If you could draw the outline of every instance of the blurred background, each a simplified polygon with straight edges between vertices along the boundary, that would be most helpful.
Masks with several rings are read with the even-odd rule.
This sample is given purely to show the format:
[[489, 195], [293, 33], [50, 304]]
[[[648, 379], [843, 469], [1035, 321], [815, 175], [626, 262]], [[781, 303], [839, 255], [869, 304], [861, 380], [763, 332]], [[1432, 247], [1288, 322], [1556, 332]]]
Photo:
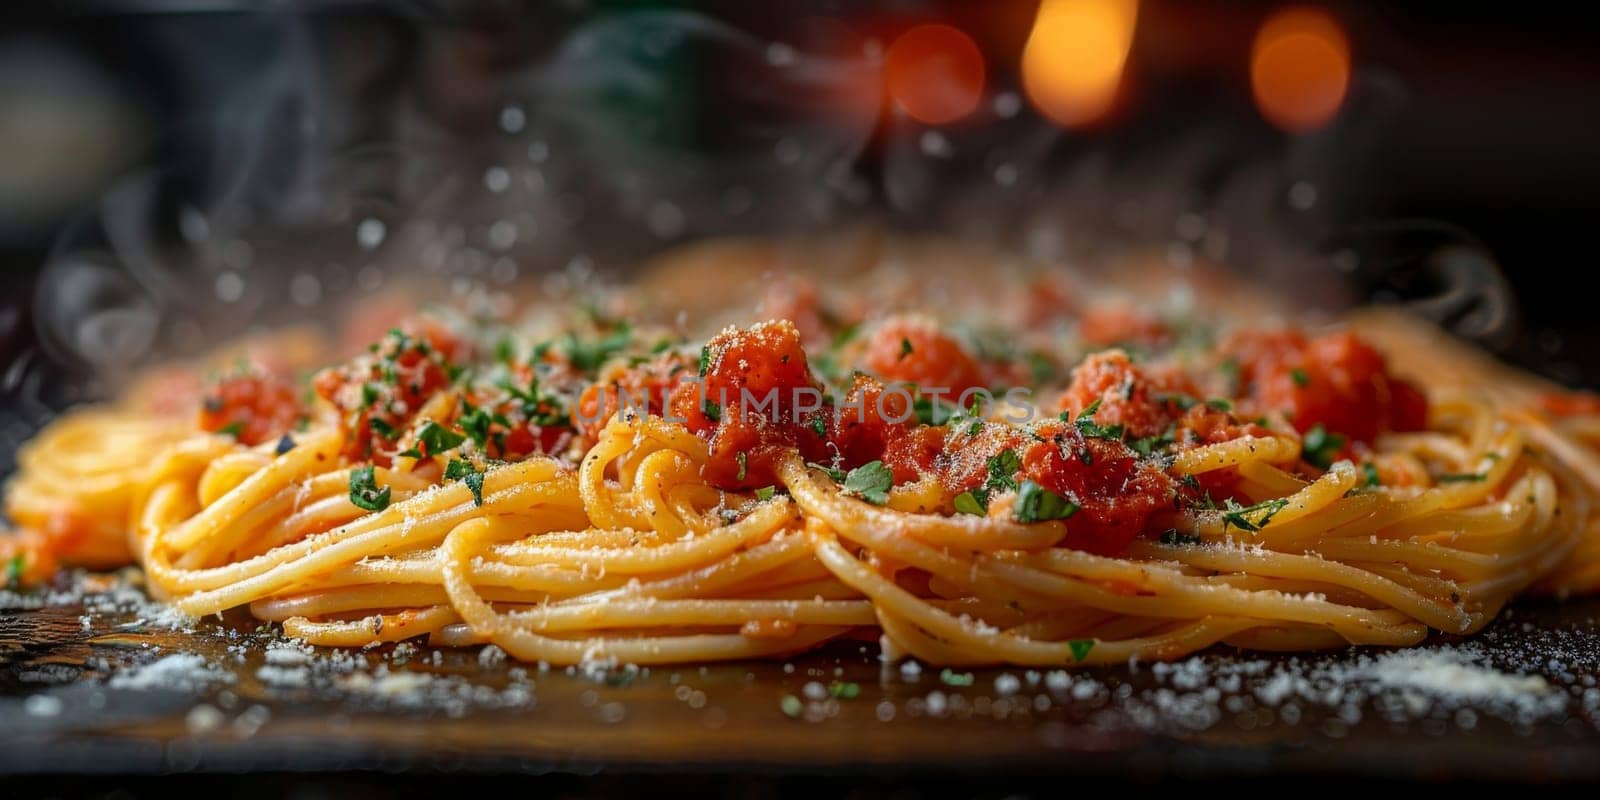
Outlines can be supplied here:
[[1584, 387], [1600, 387], [1600, 329], [1585, 290], [1600, 199], [1600, 59], [1581, 8], [1410, 3], [1141, 0], [646, 2], [232, 2], [200, 0], [81, 1], [7, 21], [0, 29], [0, 460], [56, 408], [103, 391], [106, 377], [162, 355], [189, 353], [254, 327], [318, 315], [417, 275], [462, 292], [618, 270], [674, 243], [721, 234], [824, 235], [859, 227], [945, 234], [1058, 263], [1090, 262], [1109, 251], [1136, 247], [1177, 264], [1214, 260], [1319, 306], [1428, 297], [1457, 331], [1549, 376]]

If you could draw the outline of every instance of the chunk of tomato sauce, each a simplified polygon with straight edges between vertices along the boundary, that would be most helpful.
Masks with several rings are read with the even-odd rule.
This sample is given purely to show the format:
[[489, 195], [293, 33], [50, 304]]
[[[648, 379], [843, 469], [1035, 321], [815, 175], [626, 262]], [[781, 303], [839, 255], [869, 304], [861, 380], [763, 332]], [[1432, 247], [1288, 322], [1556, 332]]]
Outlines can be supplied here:
[[912, 396], [907, 388], [889, 386], [870, 376], [858, 373], [842, 401], [825, 409], [828, 415], [826, 426], [830, 457], [836, 455], [841, 468], [852, 469], [875, 460], [882, 460], [892, 473], [896, 483], [912, 482], [933, 471], [943, 451], [944, 429], [920, 424], [915, 415]]
[[542, 403], [536, 408], [530, 408], [529, 404], [497, 387], [492, 389], [479, 388], [469, 394], [468, 401], [476, 408], [482, 408], [489, 412], [491, 420], [486, 427], [485, 453], [489, 458], [506, 461], [518, 461], [534, 455], [558, 455], [574, 440], [575, 430], [564, 417], [557, 416], [549, 405]]
[[1140, 368], [1123, 351], [1113, 350], [1089, 355], [1073, 373], [1073, 380], [1058, 402], [1058, 408], [1074, 418], [1098, 401], [1092, 420], [1103, 426], [1121, 425], [1130, 439], [1171, 436], [1180, 449], [1228, 441], [1250, 435], [1267, 435], [1268, 431], [1259, 425], [1238, 420], [1230, 411], [1231, 404], [1216, 406], [1202, 400], [1196, 383], [1177, 368]]
[[1073, 423], [1057, 420], [1038, 425], [1031, 433], [1005, 424], [984, 423], [975, 431], [949, 434], [941, 464], [940, 480], [950, 494], [975, 490], [996, 477], [990, 474], [991, 462], [1008, 449], [1019, 457], [1019, 472], [1004, 477], [1017, 481], [1031, 480], [1077, 505], [1079, 510], [1068, 519], [1065, 546], [1101, 554], [1116, 554], [1143, 531], [1152, 513], [1170, 507], [1176, 494], [1176, 483], [1152, 460], [1144, 459], [1120, 440], [1086, 437]]
[[1296, 329], [1235, 333], [1219, 350], [1237, 364], [1241, 396], [1249, 409], [1261, 414], [1283, 412], [1297, 430], [1304, 432], [1319, 425], [1354, 442], [1369, 442], [1385, 431], [1415, 431], [1426, 427], [1427, 399], [1415, 386], [1390, 374], [1383, 355], [1353, 332], [1345, 331], [1310, 337]]
[[1119, 553], [1144, 530], [1151, 515], [1161, 508], [1171, 508], [1176, 492], [1175, 481], [1151, 460], [1144, 459], [1120, 441], [1084, 437], [1074, 425], [1060, 421], [1041, 424], [1034, 433], [1045, 441], [1033, 441], [1021, 455], [1022, 473], [1029, 479], [1076, 504], [1080, 508], [1067, 522], [1068, 533], [1062, 544], [1071, 548], [1106, 555]]
[[370, 460], [381, 466], [389, 466], [399, 437], [424, 403], [451, 383], [452, 356], [470, 360], [472, 349], [435, 321], [415, 321], [401, 327], [374, 346], [374, 350], [340, 366], [323, 370], [312, 380], [315, 392], [339, 410], [346, 437], [343, 455], [350, 460]]
[[710, 457], [701, 474], [713, 485], [726, 489], [754, 489], [776, 483], [775, 460], [796, 446], [807, 460], [827, 458], [828, 450], [813, 421], [824, 418], [822, 386], [812, 374], [798, 329], [789, 321], [773, 320], [744, 329], [728, 328], [711, 339], [706, 346], [706, 373], [700, 381], [683, 381], [673, 389], [668, 407], [692, 432], [708, 440]]
[[647, 414], [662, 415], [669, 407], [674, 389], [696, 376], [697, 365], [692, 357], [674, 353], [664, 353], [652, 360], [632, 367], [618, 365], [603, 370], [597, 380], [584, 388], [573, 408], [572, 417], [573, 427], [592, 441], [598, 438], [599, 433], [621, 407], [641, 409]]
[[865, 339], [859, 361], [864, 370], [883, 380], [910, 383], [920, 387], [940, 390], [954, 398], [967, 389], [986, 387], [988, 383], [984, 366], [967, 349], [963, 343], [930, 320], [913, 316], [897, 316], [879, 323]]
[[230, 433], [242, 444], [253, 446], [275, 439], [292, 430], [308, 413], [297, 398], [297, 391], [291, 382], [271, 374], [253, 371], [222, 378], [204, 392], [198, 417], [198, 427], [204, 431]]

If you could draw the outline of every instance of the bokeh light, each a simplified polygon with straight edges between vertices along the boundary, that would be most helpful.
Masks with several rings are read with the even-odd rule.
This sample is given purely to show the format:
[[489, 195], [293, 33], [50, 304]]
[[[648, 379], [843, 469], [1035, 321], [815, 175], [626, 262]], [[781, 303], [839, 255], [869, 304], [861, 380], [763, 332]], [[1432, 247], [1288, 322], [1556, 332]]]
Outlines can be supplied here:
[[972, 38], [959, 29], [943, 24], [920, 24], [908, 30], [893, 41], [885, 56], [885, 76], [890, 96], [905, 113], [923, 123], [937, 125], [955, 121], [970, 113], [978, 106], [983, 94], [986, 70], [982, 55]]
[[1044, 0], [1023, 52], [1022, 67], [1024, 89], [1037, 111], [1064, 127], [1082, 126], [1104, 117], [1113, 106], [1129, 54], [1138, 15], [1138, 0]]
[[1351, 57], [1348, 39], [1338, 22], [1323, 10], [1306, 7], [1292, 7], [1275, 12], [1257, 32], [1251, 56], [1251, 85], [1258, 107], [1265, 118], [1284, 131], [1299, 133], [1314, 130], [1328, 123], [1337, 113], [1348, 91], [1351, 71]]

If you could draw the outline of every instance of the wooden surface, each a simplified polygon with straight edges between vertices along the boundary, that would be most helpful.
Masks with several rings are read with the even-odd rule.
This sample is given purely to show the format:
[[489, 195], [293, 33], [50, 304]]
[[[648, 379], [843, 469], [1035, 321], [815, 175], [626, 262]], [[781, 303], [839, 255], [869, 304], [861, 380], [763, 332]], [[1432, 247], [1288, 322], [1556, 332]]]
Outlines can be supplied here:
[[[778, 662], [583, 674], [487, 660], [475, 650], [418, 652], [399, 660], [389, 647], [312, 658], [309, 681], [275, 682], [266, 653], [277, 637], [245, 619], [210, 620], [193, 633], [163, 630], [141, 621], [141, 609], [86, 614], [74, 603], [0, 611], [0, 774], [389, 769], [555, 772], [687, 771], [878, 775], [910, 770], [965, 773], [1255, 777], [1308, 773], [1400, 778], [1478, 777], [1508, 780], [1600, 778], [1600, 727], [1581, 695], [1600, 673], [1600, 601], [1526, 603], [1495, 625], [1484, 648], [1498, 664], [1532, 666], [1569, 700], [1561, 713], [1528, 723], [1486, 710], [1464, 718], [1458, 708], [1388, 720], [1376, 696], [1353, 725], [1336, 709], [1307, 704], [1294, 718], [1256, 702], [1231, 711], [1227, 697], [1262, 690], [1259, 684], [1221, 692], [1214, 721], [1150, 712], [1163, 701], [1203, 691], [1143, 665], [1087, 672], [1105, 691], [1084, 699], [1052, 686], [1045, 671], [984, 669], [942, 678], [934, 667], [915, 674], [880, 662], [870, 642], [840, 643], [824, 653]], [[197, 654], [232, 673], [232, 683], [184, 690], [118, 687], [112, 677], [176, 652]], [[809, 681], [824, 686], [857, 684], [854, 698], [803, 701]], [[1328, 664], [1362, 657], [1350, 651], [1298, 662]], [[1230, 663], [1236, 656], [1219, 650], [1198, 663]], [[784, 713], [786, 694], [801, 702], [799, 719]], [[392, 677], [408, 671], [430, 676], [413, 681]]]

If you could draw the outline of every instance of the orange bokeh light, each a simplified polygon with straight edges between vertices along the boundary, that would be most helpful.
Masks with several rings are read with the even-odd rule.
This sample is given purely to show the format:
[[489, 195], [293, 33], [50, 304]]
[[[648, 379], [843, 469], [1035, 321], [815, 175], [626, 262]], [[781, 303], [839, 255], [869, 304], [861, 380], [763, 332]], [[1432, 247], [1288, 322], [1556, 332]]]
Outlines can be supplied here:
[[980, 102], [984, 87], [986, 70], [982, 54], [970, 36], [958, 29], [945, 24], [919, 24], [893, 40], [885, 55], [884, 72], [889, 94], [903, 111], [920, 122], [936, 125], [954, 121], [972, 112]]
[[1257, 105], [1264, 117], [1279, 128], [1294, 133], [1310, 131], [1327, 124], [1337, 113], [1348, 91], [1351, 72], [1351, 57], [1348, 39], [1337, 21], [1319, 8], [1292, 7], [1274, 13], [1257, 32], [1252, 50], [1251, 67], [1251, 85]]
[[1043, 0], [1023, 53], [1022, 66], [1023, 83], [1027, 96], [1039, 112], [1059, 124], [1071, 127], [1091, 123], [1107, 115], [1114, 103], [1131, 47], [1138, 14], [1138, 0]]

